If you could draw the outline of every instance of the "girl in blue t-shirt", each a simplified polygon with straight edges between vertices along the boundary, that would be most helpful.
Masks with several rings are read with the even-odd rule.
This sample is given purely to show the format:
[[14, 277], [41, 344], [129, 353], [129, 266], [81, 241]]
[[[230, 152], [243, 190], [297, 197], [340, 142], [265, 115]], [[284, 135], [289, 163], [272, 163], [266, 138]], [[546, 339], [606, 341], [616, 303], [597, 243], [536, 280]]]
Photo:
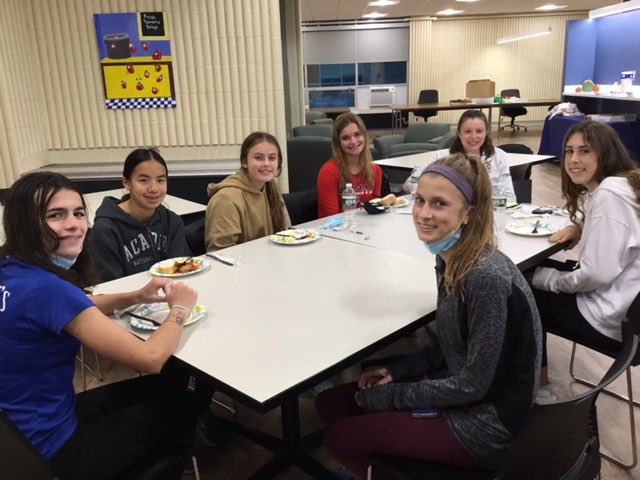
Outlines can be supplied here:
[[[61, 174], [40, 172], [23, 176], [11, 187], [6, 198], [3, 221], [6, 241], [0, 248], [0, 406], [50, 464], [55, 474], [64, 479], [127, 477], [127, 472], [138, 467], [157, 447], [183, 449], [192, 442], [198, 408], [208, 405], [210, 390], [197, 397], [186, 390], [187, 378], [164, 366], [178, 346], [184, 324], [192, 312], [198, 294], [185, 284], [157, 278], [139, 290], [123, 294], [87, 296], [86, 289], [94, 283], [94, 268], [86, 248], [88, 229], [85, 203], [79, 189]], [[142, 372], [161, 374], [135, 378], [75, 395], [73, 387], [74, 361], [81, 343], [105, 356]], [[134, 304], [167, 301], [171, 308], [165, 321], [146, 342], [142, 342], [105, 316]]]

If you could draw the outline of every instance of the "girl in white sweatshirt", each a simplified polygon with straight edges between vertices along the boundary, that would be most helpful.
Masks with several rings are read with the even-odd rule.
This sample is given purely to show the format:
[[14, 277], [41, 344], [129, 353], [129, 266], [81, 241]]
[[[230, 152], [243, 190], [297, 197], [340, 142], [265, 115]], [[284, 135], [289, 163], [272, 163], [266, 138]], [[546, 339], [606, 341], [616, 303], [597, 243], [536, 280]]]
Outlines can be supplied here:
[[[616, 350], [621, 344], [621, 324], [631, 303], [638, 293], [640, 281], [640, 173], [615, 131], [606, 124], [586, 120], [575, 125], [568, 131], [563, 144], [564, 155], [561, 164], [562, 189], [571, 221], [569, 225], [550, 237], [550, 242], [569, 243], [570, 247], [580, 245], [579, 264], [575, 269], [536, 268], [532, 283], [544, 330], [587, 345], [598, 345]], [[540, 382], [546, 384], [546, 348]]]

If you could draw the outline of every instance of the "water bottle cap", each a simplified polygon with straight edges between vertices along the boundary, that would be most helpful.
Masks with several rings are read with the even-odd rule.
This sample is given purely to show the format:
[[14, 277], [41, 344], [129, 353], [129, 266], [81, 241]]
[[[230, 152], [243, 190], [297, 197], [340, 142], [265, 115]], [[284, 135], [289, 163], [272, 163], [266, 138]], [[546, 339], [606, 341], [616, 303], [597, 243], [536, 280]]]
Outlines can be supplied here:
[[344, 186], [348, 187], [352, 187], [352, 183], [348, 183]]

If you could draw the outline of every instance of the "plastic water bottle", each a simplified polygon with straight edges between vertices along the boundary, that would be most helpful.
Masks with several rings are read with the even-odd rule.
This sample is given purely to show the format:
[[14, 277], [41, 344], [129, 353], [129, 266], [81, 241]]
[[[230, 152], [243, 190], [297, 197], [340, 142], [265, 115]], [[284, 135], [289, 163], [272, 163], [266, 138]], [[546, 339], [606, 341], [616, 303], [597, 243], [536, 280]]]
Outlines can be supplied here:
[[507, 200], [506, 192], [502, 185], [498, 184], [493, 187], [492, 203], [493, 203], [494, 220], [497, 231], [501, 231], [505, 229], [505, 223]]
[[422, 171], [421, 167], [417, 166], [415, 166], [411, 173], [410, 179], [411, 189], [411, 196], [412, 200], [415, 200], [415, 197], [419, 180]]
[[347, 183], [342, 193], [342, 204], [345, 222], [344, 223], [344, 228], [346, 229], [355, 230], [357, 226], [357, 220], [356, 213], [358, 202], [358, 198], [354, 189], [351, 183]]

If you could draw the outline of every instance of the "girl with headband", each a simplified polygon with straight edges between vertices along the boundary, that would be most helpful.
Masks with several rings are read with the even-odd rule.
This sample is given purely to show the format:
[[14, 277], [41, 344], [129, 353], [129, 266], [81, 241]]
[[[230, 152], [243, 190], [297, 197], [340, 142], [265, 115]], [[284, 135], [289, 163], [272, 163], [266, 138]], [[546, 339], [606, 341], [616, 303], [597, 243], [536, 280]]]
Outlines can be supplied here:
[[457, 154], [437, 161], [424, 170], [419, 180], [413, 212], [413, 218], [418, 237], [436, 258], [438, 301], [436, 316], [438, 339], [436, 344], [419, 353], [379, 360], [378, 366], [363, 372], [357, 383], [342, 385], [324, 393], [317, 399], [317, 410], [328, 425], [324, 443], [332, 456], [360, 478], [365, 478], [370, 456], [375, 453], [403, 456], [464, 467], [498, 468], [533, 403], [537, 389], [541, 357], [541, 326], [534, 299], [528, 284], [514, 263], [497, 249], [494, 241], [490, 178], [479, 157]]

